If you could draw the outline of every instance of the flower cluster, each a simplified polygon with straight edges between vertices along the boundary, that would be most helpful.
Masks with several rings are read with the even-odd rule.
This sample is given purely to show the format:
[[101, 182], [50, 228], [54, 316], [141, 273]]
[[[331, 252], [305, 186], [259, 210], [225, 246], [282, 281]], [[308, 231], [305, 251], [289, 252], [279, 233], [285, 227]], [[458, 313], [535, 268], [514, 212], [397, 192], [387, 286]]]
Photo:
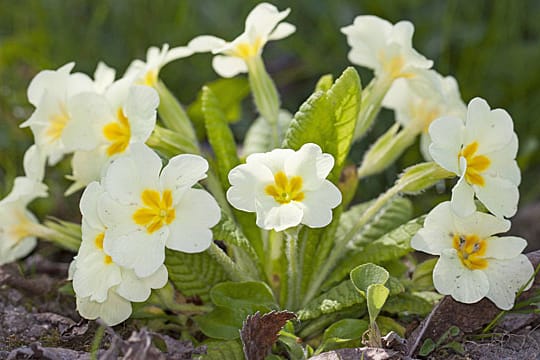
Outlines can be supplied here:
[[150, 289], [162, 288], [167, 282], [167, 271], [164, 265], [165, 248], [191, 253], [205, 251], [210, 245], [213, 235], [209, 229], [220, 220], [220, 210], [214, 198], [204, 190], [191, 188], [204, 177], [209, 165], [202, 157], [194, 155], [179, 155], [172, 158], [164, 169], [159, 156], [144, 144], [134, 144], [130, 153], [115, 159], [108, 167], [100, 182], [93, 182], [88, 185], [81, 199], [80, 207], [82, 215], [82, 243], [78, 254], [71, 267], [71, 275], [77, 298], [77, 307], [82, 316], [92, 319], [100, 317], [109, 324], [116, 324], [125, 320], [131, 313], [131, 302], [143, 302], [150, 296]]
[[[451, 201], [440, 204], [428, 214], [424, 226], [410, 242], [414, 249], [441, 256], [433, 272], [434, 286], [440, 293], [450, 295], [460, 302], [471, 303], [487, 297], [503, 310], [513, 307], [515, 294], [531, 277], [534, 271], [530, 262], [522, 253], [527, 241], [516, 237], [497, 237], [492, 235], [509, 230], [511, 223], [503, 218], [516, 214], [519, 195], [520, 172], [516, 160], [518, 142], [510, 115], [502, 109], [491, 110], [486, 101], [480, 98], [471, 99], [466, 109], [460, 96], [457, 83], [453, 77], [444, 77], [430, 69], [432, 63], [414, 50], [410, 44], [414, 26], [405, 20], [394, 25], [373, 16], [358, 16], [351, 25], [342, 29], [351, 47], [349, 58], [352, 62], [375, 70], [375, 81], [383, 81], [388, 89], [382, 101], [382, 105], [394, 110], [398, 121], [404, 129], [389, 142], [392, 146], [376, 144], [364, 159], [394, 159], [396, 154], [389, 154], [402, 144], [408, 145], [407, 136], [422, 133], [422, 152], [427, 159], [432, 159], [443, 168], [459, 177], [452, 191]], [[492, 214], [478, 212], [474, 200], [475, 196]], [[363, 164], [365, 168], [376, 164]]]
[[[351, 48], [349, 58], [352, 63], [374, 69], [374, 78], [362, 94], [357, 72], [349, 67], [336, 82], [323, 77], [315, 92], [294, 116], [280, 108], [278, 91], [262, 61], [262, 50], [268, 41], [287, 38], [296, 28], [284, 20], [291, 10], [279, 10], [269, 3], [260, 3], [247, 16], [244, 32], [231, 42], [210, 35], [197, 36], [184, 47], [150, 47], [145, 61], [134, 60], [119, 80], [115, 70], [100, 62], [93, 77], [73, 72], [74, 63], [38, 73], [28, 87], [28, 99], [36, 110], [21, 126], [31, 128], [35, 142], [24, 157], [25, 176], [16, 179], [12, 192], [0, 202], [0, 265], [28, 255], [40, 237], [62, 243], [62, 235], [41, 224], [26, 207], [33, 199], [47, 195], [47, 186], [43, 182], [46, 164], [54, 166], [66, 155], [72, 155], [69, 194], [84, 188], [79, 206], [82, 219], [75, 249], [79, 250], [69, 270], [80, 316], [115, 325], [132, 316], [132, 302], [147, 302], [153, 290], [165, 287], [173, 270], [165, 256], [212, 258], [212, 266], [231, 280], [248, 280], [273, 293], [268, 297], [295, 311], [320, 295], [325, 280], [346, 280], [334, 271], [358, 238], [397, 193], [416, 193], [449, 175], [458, 177], [450, 201], [439, 204], [427, 215], [422, 229], [410, 240], [413, 248], [440, 257], [432, 273], [435, 289], [462, 302], [471, 303], [486, 297], [503, 309], [511, 309], [517, 292], [533, 274], [532, 264], [522, 253], [527, 241], [513, 236], [495, 236], [511, 228], [508, 218], [516, 214], [521, 176], [516, 160], [518, 142], [510, 115], [502, 109], [492, 110], [484, 99], [476, 98], [464, 105], [455, 79], [430, 69], [434, 63], [412, 48], [413, 24], [404, 20], [394, 25], [374, 16], [357, 16], [352, 25], [341, 28]], [[225, 129], [228, 119], [217, 125], [224, 111], [210, 88], [203, 89], [202, 109], [211, 151], [198, 143], [188, 115], [160, 80], [159, 72], [167, 63], [199, 52], [212, 52], [214, 70], [225, 78], [247, 73], [259, 117], [252, 125], [244, 143], [245, 162], [239, 158], [229, 128], [216, 136], [215, 128]], [[420, 134], [422, 154], [431, 161], [424, 168], [440, 175], [434, 180], [420, 171], [397, 181], [395, 186], [365, 206], [362, 215], [350, 210], [345, 221], [340, 217], [355, 194], [357, 180], [382, 170], [397, 158]], [[359, 169], [338, 179], [353, 141], [367, 131], [382, 106], [393, 109], [397, 121], [366, 153]], [[421, 185], [399, 187], [407, 179], [422, 176]], [[223, 306], [217, 294], [210, 296], [218, 312]], [[214, 234], [225, 237], [224, 246], [214, 244]], [[351, 261], [344, 261], [338, 272], [348, 273]], [[207, 281], [194, 270], [187, 269], [197, 281]], [[475, 198], [487, 208], [487, 213], [477, 210]], [[252, 223], [242, 212], [256, 213]], [[307, 250], [314, 258], [304, 264]], [[233, 308], [226, 321], [237, 316]], [[318, 125], [330, 131], [321, 135]]]

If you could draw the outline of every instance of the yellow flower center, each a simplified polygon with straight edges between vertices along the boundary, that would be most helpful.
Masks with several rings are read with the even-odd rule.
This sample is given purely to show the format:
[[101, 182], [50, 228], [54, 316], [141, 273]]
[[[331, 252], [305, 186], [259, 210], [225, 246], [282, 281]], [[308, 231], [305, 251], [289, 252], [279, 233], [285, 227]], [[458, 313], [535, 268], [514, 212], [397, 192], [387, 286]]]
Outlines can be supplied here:
[[[95, 245], [99, 250], [103, 251], [103, 243], [105, 234], [102, 232], [103, 233], [99, 233], [94, 240], [94, 243]], [[110, 256], [105, 254], [104, 261], [104, 263], [108, 265], [109, 264], [113, 263], [112, 259]]]
[[257, 37], [253, 43], [244, 42], [239, 44], [232, 50], [230, 55], [242, 58], [242, 59], [246, 60], [258, 54], [263, 44], [261, 38]]
[[49, 126], [46, 131], [46, 135], [49, 139], [50, 144], [51, 143], [59, 140], [67, 123], [69, 120], [69, 116], [64, 106], [61, 106], [59, 113], [54, 114], [49, 117]]
[[305, 194], [302, 191], [303, 179], [299, 176], [294, 176], [289, 179], [284, 172], [280, 171], [274, 175], [274, 184], [267, 185], [265, 188], [265, 193], [271, 196], [280, 204], [286, 204], [292, 201], [301, 201], [305, 198]]
[[390, 78], [396, 79], [400, 77], [407, 78], [411, 78], [415, 76], [414, 73], [403, 72], [403, 68], [405, 64], [405, 61], [402, 55], [393, 56], [389, 58], [382, 50], [378, 55], [379, 61], [383, 64], [383, 68], [384, 72], [388, 74]]
[[477, 235], [465, 235], [453, 234], [453, 247], [457, 250], [459, 258], [464, 266], [471, 270], [486, 269], [488, 266], [488, 261], [483, 257], [487, 248], [487, 243], [484, 239], [480, 239]]
[[421, 101], [421, 102], [413, 105], [411, 109], [411, 114], [413, 121], [418, 124], [419, 130], [420, 128], [422, 132], [427, 133], [430, 125], [434, 119], [440, 116], [440, 109], [433, 106], [429, 106], [425, 101]]
[[467, 163], [467, 167], [465, 175], [467, 182], [475, 185], [484, 186], [485, 181], [481, 173], [488, 169], [491, 162], [489, 158], [483, 155], [475, 155], [478, 149], [478, 143], [475, 141], [462, 149], [458, 155], [458, 159], [462, 156], [466, 159]]
[[156, 70], [152, 69], [146, 72], [142, 82], [142, 84], [152, 87], [156, 85], [158, 77], [158, 73]]
[[107, 155], [111, 156], [115, 154], [124, 152], [128, 146], [131, 136], [130, 125], [128, 119], [124, 114], [122, 108], [117, 109], [117, 120], [119, 121], [114, 121], [106, 125], [103, 129], [104, 137], [111, 142], [107, 149]]
[[133, 219], [136, 224], [144, 226], [150, 234], [160, 229], [165, 224], [169, 224], [174, 220], [176, 215], [173, 206], [172, 192], [169, 190], [165, 190], [162, 195], [158, 191], [146, 189], [141, 193], [141, 199], [145, 207], [138, 208], [133, 215]]

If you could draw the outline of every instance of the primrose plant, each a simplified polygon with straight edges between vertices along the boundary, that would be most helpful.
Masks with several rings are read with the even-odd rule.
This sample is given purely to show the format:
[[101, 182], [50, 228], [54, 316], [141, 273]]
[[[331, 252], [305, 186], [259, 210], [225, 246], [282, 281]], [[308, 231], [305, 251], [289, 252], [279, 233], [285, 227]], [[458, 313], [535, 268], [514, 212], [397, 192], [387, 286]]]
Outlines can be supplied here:
[[[374, 77], [364, 90], [354, 67], [346, 68], [338, 78], [324, 75], [294, 115], [281, 108], [278, 90], [265, 68], [262, 55], [265, 43], [293, 35], [296, 27], [284, 21], [290, 10], [281, 11], [269, 3], [258, 4], [247, 17], [244, 32], [231, 42], [209, 35], [197, 36], [185, 46], [149, 48], [146, 61], [135, 60], [121, 78], [115, 79], [116, 71], [100, 62], [93, 78], [73, 71], [74, 63], [38, 73], [28, 87], [28, 99], [36, 110], [22, 126], [30, 126], [35, 142], [24, 157], [25, 176], [16, 178], [12, 192], [0, 202], [0, 265], [27, 256], [41, 237], [76, 253], [69, 272], [79, 314], [85, 319], [100, 319], [109, 326], [120, 324], [130, 317], [153, 326], [177, 330], [184, 339], [207, 345], [207, 358], [219, 358], [226, 353], [241, 357], [252, 317], [290, 311], [296, 319], [278, 324], [277, 343], [263, 351], [300, 358], [344, 346], [381, 345], [381, 336], [392, 329], [403, 336], [402, 315], [426, 315], [443, 294], [465, 303], [474, 303], [485, 297], [502, 309], [512, 309], [517, 291], [533, 276], [533, 266], [522, 253], [527, 241], [513, 236], [494, 236], [507, 231], [517, 208], [520, 171], [515, 160], [518, 142], [510, 115], [502, 109], [492, 110], [485, 100], [477, 98], [464, 105], [455, 79], [430, 69], [434, 63], [412, 48], [413, 24], [404, 20], [394, 25], [375, 16], [359, 16], [341, 30], [351, 48], [349, 56], [351, 63], [373, 69]], [[48, 196], [44, 170], [70, 155], [72, 183], [65, 195], [84, 189], [80, 200], [81, 224], [49, 220], [41, 222], [26, 208], [35, 198]], [[200, 52], [211, 52], [213, 69], [223, 77], [203, 86], [196, 102], [184, 108], [159, 77], [159, 70], [170, 62]], [[365, 203], [352, 203], [359, 182], [393, 164], [420, 134], [422, 152], [427, 161], [405, 169], [390, 188]], [[395, 110], [396, 122], [365, 152], [362, 162], [354, 167], [348, 160], [352, 143], [366, 134], [383, 106]], [[456, 178], [449, 201], [439, 204], [427, 215], [412, 219], [413, 202], [405, 196], [415, 196], [435, 184]], [[238, 119], [241, 101], [251, 92], [260, 117], [254, 121], [243, 144], [236, 144], [229, 123]], [[415, 249], [437, 256], [438, 260], [418, 264], [411, 254]], [[203, 138], [194, 128], [202, 124]]]

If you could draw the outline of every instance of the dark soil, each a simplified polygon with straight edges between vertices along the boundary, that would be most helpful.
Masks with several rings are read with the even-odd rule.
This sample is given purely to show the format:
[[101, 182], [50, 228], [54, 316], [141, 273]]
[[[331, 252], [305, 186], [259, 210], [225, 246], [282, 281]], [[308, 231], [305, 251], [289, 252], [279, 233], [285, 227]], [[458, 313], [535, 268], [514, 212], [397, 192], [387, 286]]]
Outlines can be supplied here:
[[[67, 284], [67, 262], [49, 260], [36, 253], [18, 264], [11, 264], [0, 267], [0, 359], [89, 359], [96, 333], [100, 327], [99, 322], [82, 320], [76, 312], [74, 299]], [[458, 303], [446, 296], [432, 312], [412, 333], [406, 341], [398, 337], [386, 338], [386, 349], [375, 349], [365, 348], [337, 350], [319, 355], [316, 359], [407, 359], [418, 358], [418, 350], [427, 338], [437, 341], [450, 326], [456, 326], [461, 330], [458, 335], [443, 342], [425, 358], [432, 359], [498, 359], [518, 360], [540, 359], [540, 314], [508, 314], [488, 335], [479, 335], [483, 327], [500, 312], [488, 299], [469, 305]], [[97, 355], [99, 359], [189, 359], [195, 354], [204, 353], [204, 348], [194, 349], [191, 344], [144, 330], [135, 331], [137, 323], [129, 321], [114, 328], [106, 327]], [[532, 293], [540, 291], [540, 281], [538, 277], [532, 289], [522, 295], [522, 299], [530, 297]], [[445, 344], [452, 340], [462, 345], [463, 353], [457, 353]], [[535, 266], [540, 262], [540, 250], [528, 255]], [[166, 345], [163, 353], [154, 346], [156, 337]]]

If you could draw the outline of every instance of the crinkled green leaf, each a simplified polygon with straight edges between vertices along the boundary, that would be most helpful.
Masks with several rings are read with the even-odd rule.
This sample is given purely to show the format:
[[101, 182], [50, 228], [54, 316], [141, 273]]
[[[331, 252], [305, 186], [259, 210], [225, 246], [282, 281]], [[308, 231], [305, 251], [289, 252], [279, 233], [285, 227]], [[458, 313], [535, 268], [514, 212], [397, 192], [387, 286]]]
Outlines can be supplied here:
[[166, 255], [165, 264], [168, 270], [169, 276], [175, 287], [185, 296], [198, 296], [205, 302], [210, 300], [209, 292], [214, 285], [222, 282], [228, 280], [222, 267], [209, 255], [205, 252], [193, 254], [189, 254], [176, 251], [166, 250]]
[[224, 242], [233, 249], [234, 257], [243, 257], [247, 266], [251, 266], [251, 269], [244, 269], [253, 273], [257, 273], [258, 278], [263, 276], [263, 270], [260, 261], [258, 261], [258, 255], [251, 242], [247, 239], [234, 221], [225, 214], [222, 213], [222, 216], [220, 222], [212, 228], [214, 239], [223, 241]]
[[218, 167], [219, 176], [225, 191], [229, 186], [227, 177], [230, 170], [234, 167], [238, 165], [240, 161], [237, 155], [236, 144], [233, 135], [221, 106], [220, 101], [209, 87], [204, 86], [202, 90], [202, 106], [204, 117], [204, 121], [209, 141], [214, 153]]
[[195, 320], [205, 335], [213, 338], [224, 339], [235, 339], [241, 336], [239, 332], [247, 316], [258, 312], [265, 313], [277, 307], [274, 301], [273, 295], [270, 289], [265, 283], [259, 282], [223, 282], [216, 285], [211, 289], [210, 294], [211, 300], [217, 307], [209, 313], [195, 317]]
[[356, 70], [352, 67], [348, 67], [336, 81], [332, 87], [328, 90], [327, 95], [334, 110], [335, 118], [335, 132], [337, 147], [337, 152], [335, 155], [336, 162], [335, 167], [338, 171], [338, 175], [349, 152], [357, 120], [357, 117], [360, 110], [361, 94], [361, 88], [360, 79]]
[[[273, 149], [272, 142], [272, 126], [262, 117], [258, 117], [253, 123], [247, 131], [244, 141], [243, 151], [244, 157], [254, 153], [262, 153], [270, 151]], [[292, 114], [285, 110], [280, 110], [278, 120], [278, 135], [280, 139], [283, 139], [292, 119]]]
[[213, 303], [218, 306], [222, 306], [234, 309], [256, 305], [266, 306], [270, 308], [276, 305], [274, 300], [273, 293], [266, 283], [260, 282], [253, 282], [223, 282], [214, 286], [210, 293], [211, 298]]
[[310, 142], [318, 144], [323, 151], [334, 156], [335, 164], [331, 177], [335, 183], [338, 178], [345, 159], [349, 151], [360, 105], [360, 80], [355, 69], [349, 66], [328, 91], [317, 90], [304, 102], [292, 120], [283, 143], [283, 147], [297, 150], [304, 144]]
[[305, 307], [297, 312], [298, 318], [300, 320], [305, 320], [314, 319], [324, 314], [330, 314], [352, 306], [354, 305], [365, 304], [365, 299], [358, 291], [350, 280], [346, 280], [324, 293], [311, 300]]
[[[348, 246], [352, 248], [358, 247], [376, 240], [390, 231], [403, 224], [411, 218], [413, 210], [412, 204], [409, 199], [401, 197], [395, 197], [388, 202], [386, 206], [381, 209], [373, 219], [368, 222], [349, 242]], [[358, 218], [372, 205], [373, 200], [365, 203], [359, 204], [352, 207], [341, 216], [337, 236], [343, 236], [349, 232], [353, 227]]]
[[207, 352], [196, 359], [207, 360], [245, 360], [243, 351], [241, 343], [237, 340], [231, 340], [227, 341], [206, 341], [203, 345], [207, 347]]
[[366, 263], [368, 262], [379, 263], [392, 260], [397, 259], [407, 254], [412, 251], [410, 244], [410, 240], [423, 225], [423, 221], [424, 217], [420, 217], [412, 220], [407, 223], [402, 225], [376, 240], [368, 244], [354, 256], [360, 261]]
[[417, 290], [433, 290], [433, 280], [432, 276], [434, 267], [438, 260], [438, 258], [433, 258], [425, 261], [417, 265], [412, 275], [411, 287]]
[[389, 274], [387, 270], [381, 267], [371, 263], [367, 263], [362, 265], [361, 265], [352, 270], [350, 274], [351, 280], [357, 290], [361, 292], [365, 296], [370, 285], [377, 284], [385, 285], [389, 278]]

